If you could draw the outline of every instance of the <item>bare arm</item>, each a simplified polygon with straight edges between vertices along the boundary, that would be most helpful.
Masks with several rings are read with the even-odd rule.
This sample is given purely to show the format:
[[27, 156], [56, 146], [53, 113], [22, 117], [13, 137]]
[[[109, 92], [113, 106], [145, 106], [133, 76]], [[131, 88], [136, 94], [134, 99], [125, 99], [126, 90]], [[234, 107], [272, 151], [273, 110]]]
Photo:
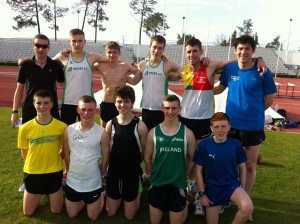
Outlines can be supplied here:
[[147, 142], [145, 151], [144, 156], [145, 169], [145, 173], [146, 175], [150, 175], [152, 170], [152, 159], [154, 148], [153, 135], [154, 129], [151, 129], [149, 133], [147, 138]]
[[[17, 82], [17, 86], [14, 94], [13, 105], [12, 111], [13, 110], [18, 110], [18, 108], [21, 102], [23, 95], [24, 88], [25, 84], [20, 84], [22, 83]], [[11, 115], [11, 121], [13, 126], [17, 124], [18, 122], [18, 113], [15, 113]]]
[[102, 134], [101, 139], [101, 143], [100, 141], [101, 146], [101, 150], [102, 158], [100, 166], [101, 175], [104, 175], [108, 166], [110, 153], [109, 142], [110, 139], [108, 134], [105, 130]]
[[143, 121], [139, 121], [138, 130], [141, 142], [141, 146], [142, 150], [141, 153], [142, 161], [144, 158], [144, 156], [146, 145], [148, 133], [148, 130], [144, 122]]
[[227, 87], [224, 86], [219, 83], [219, 85], [214, 87], [213, 90], [214, 95], [217, 95], [223, 92]]
[[239, 180], [241, 183], [242, 188], [246, 189], [245, 188], [246, 178], [246, 167], [245, 163], [241, 163], [240, 165], [239, 163]]
[[21, 154], [23, 159], [26, 160], [28, 151], [28, 149], [21, 149]]
[[264, 100], [264, 108], [265, 110], [271, 106], [273, 102], [274, 96], [274, 94], [267, 94], [269, 95], [265, 95]]
[[190, 129], [186, 129], [187, 145], [187, 175], [191, 172], [195, 165], [193, 161], [192, 160], [195, 152], [196, 146], [195, 136], [194, 135]]
[[70, 160], [70, 151], [68, 139], [68, 128], [66, 128], [64, 132], [64, 148], [63, 146], [64, 159], [66, 168], [66, 172], [68, 172], [69, 168]]

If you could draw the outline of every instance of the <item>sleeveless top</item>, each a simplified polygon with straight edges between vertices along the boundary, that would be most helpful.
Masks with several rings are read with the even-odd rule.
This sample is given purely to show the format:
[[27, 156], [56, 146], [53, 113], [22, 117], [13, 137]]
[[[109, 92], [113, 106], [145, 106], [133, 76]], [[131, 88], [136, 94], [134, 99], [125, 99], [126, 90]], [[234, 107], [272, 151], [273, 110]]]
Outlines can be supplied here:
[[164, 63], [162, 60], [157, 66], [153, 67], [150, 63], [150, 61], [148, 61], [142, 74], [142, 84], [143, 92], [141, 102], [141, 108], [151, 110], [161, 110], [161, 106], [163, 97], [168, 94], [168, 80], [164, 70]]
[[184, 83], [184, 87], [185, 91], [182, 100], [182, 110], [180, 114], [182, 117], [190, 119], [210, 119], [212, 115], [213, 109], [213, 84], [211, 84], [207, 76], [207, 70], [205, 65], [201, 63], [200, 69], [193, 74], [190, 71], [190, 63], [184, 67], [184, 73], [183, 77]]
[[69, 54], [68, 58], [68, 62], [65, 68], [65, 81], [62, 102], [64, 104], [73, 105], [77, 105], [80, 98], [85, 95], [93, 96], [92, 83], [92, 69], [89, 63], [87, 58], [86, 51], [81, 61], [77, 62], [73, 60], [72, 53]]
[[68, 137], [70, 152], [70, 160], [69, 169], [67, 177], [67, 184], [72, 188], [79, 192], [88, 192], [96, 190], [102, 187], [102, 182], [100, 170], [99, 165], [99, 159], [101, 155], [101, 146], [100, 144], [101, 136], [104, 130], [104, 128], [99, 125], [95, 123], [93, 127], [89, 130], [84, 132], [80, 130], [80, 122], [78, 122], [73, 124], [68, 127]]
[[149, 180], [151, 185], [158, 186], [162, 186], [168, 184], [172, 185], [181, 189], [185, 189], [187, 185], [186, 168], [186, 151], [187, 147], [186, 132], [186, 127], [181, 123], [179, 123], [179, 126], [175, 134], [169, 135], [164, 133], [161, 128], [161, 124], [155, 127], [154, 132], [154, 158], [151, 175]]
[[112, 129], [111, 138], [113, 141], [111, 150], [110, 155], [108, 172], [108, 176], [119, 179], [127, 179], [136, 178], [142, 175], [141, 163], [140, 140], [138, 130], [139, 118], [134, 117], [130, 123], [126, 125], [119, 124], [116, 117], [112, 119]]

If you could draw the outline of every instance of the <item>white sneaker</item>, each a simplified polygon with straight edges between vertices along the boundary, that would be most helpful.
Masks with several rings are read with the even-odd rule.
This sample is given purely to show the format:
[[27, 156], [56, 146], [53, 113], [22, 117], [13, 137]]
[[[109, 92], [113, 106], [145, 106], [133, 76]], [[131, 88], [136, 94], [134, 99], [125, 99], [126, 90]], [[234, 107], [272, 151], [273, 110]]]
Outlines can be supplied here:
[[204, 216], [205, 214], [204, 208], [203, 207], [200, 201], [200, 199], [198, 193], [196, 193], [195, 197], [194, 206], [195, 208], [194, 215]]
[[19, 187], [18, 191], [20, 192], [24, 192], [25, 188], [25, 184], [24, 183]]

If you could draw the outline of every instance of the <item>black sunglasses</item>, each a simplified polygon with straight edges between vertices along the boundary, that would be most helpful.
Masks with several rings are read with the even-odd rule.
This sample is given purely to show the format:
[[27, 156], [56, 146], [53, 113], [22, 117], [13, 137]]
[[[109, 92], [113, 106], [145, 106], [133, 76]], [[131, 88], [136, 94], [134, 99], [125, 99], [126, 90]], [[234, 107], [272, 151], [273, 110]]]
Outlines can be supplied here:
[[35, 43], [33, 44], [36, 48], [41, 49], [39, 48], [47, 49], [49, 45], [45, 44], [41, 44]]

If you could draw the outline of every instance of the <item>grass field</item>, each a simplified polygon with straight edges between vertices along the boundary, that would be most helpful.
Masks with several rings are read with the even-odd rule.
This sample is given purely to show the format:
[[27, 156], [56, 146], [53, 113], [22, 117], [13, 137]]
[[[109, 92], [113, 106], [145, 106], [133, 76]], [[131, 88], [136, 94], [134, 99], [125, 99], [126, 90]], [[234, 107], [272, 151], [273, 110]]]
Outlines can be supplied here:
[[[267, 139], [262, 146], [262, 162], [258, 167], [257, 174], [257, 180], [253, 192], [251, 196], [253, 200], [255, 209], [253, 214], [254, 220], [252, 223], [267, 224], [296, 224], [300, 223], [300, 134], [294, 134], [275, 132], [266, 132]], [[60, 215], [53, 215], [50, 211], [48, 197], [44, 197], [35, 215], [31, 218], [25, 217], [22, 213], [22, 198], [23, 194], [18, 192], [18, 188], [21, 183], [23, 174], [22, 172], [23, 162], [19, 151], [16, 147], [17, 129], [12, 128], [10, 121], [11, 112], [11, 108], [0, 107], [0, 120], [1, 124], [0, 135], [1, 136], [0, 143], [1, 147], [0, 154], [0, 224], [23, 223], [89, 223], [86, 212], [82, 212], [79, 217], [72, 220], [68, 218], [65, 209]], [[150, 223], [147, 201], [147, 191], [143, 191], [141, 207], [134, 221], [126, 221], [123, 217], [123, 212], [122, 208], [115, 217], [109, 217], [103, 212], [95, 223]], [[236, 212], [237, 206], [233, 205], [229, 208], [225, 209], [225, 211], [220, 217], [220, 222], [225, 224], [230, 223]], [[192, 204], [190, 204], [189, 215], [186, 223], [194, 224], [196, 223], [205, 224], [205, 218], [194, 216]], [[168, 223], [167, 213], [164, 218], [163, 223]]]

